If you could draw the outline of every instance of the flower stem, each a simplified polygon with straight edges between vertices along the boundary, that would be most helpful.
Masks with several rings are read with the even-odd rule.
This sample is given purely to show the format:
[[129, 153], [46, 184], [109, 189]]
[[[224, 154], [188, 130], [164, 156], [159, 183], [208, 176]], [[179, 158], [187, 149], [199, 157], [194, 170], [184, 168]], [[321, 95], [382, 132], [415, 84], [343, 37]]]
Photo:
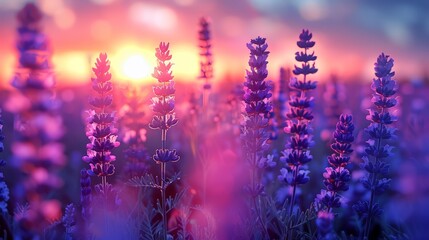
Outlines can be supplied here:
[[[368, 239], [369, 234], [371, 226], [372, 216], [373, 212], [372, 211], [373, 206], [375, 197], [375, 190], [373, 186], [376, 184], [377, 180], [377, 174], [375, 173], [373, 173], [369, 176], [371, 176], [371, 194], [369, 204], [368, 215], [365, 226], [364, 230], [364, 234], [363, 239]], [[377, 150], [379, 150], [381, 146], [381, 140], [383, 140], [379, 137], [378, 139], [377, 137]], [[377, 165], [380, 160], [377, 156], [375, 159]], [[381, 131], [383, 124], [379, 124], [378, 128]], [[381, 113], [383, 114], [385, 109], [383, 107]]]
[[167, 225], [166, 206], [166, 184], [165, 186], [166, 178], [166, 163], [162, 162], [160, 163], [161, 169], [161, 196], [162, 200], [161, 204], [162, 210], [163, 228], [163, 239], [166, 240], [167, 238]]
[[[297, 185], [295, 181], [293, 184], [293, 190], [290, 203], [289, 212], [289, 216], [288, 222], [289, 220], [289, 225], [287, 229], [286, 238], [287, 239], [289, 239], [289, 236], [292, 236], [292, 234], [290, 234], [290, 232], [292, 225], [292, 221], [291, 221], [293, 209], [294, 204], [295, 200], [296, 191]], [[293, 174], [294, 174], [293, 180], [294, 179], [296, 179], [299, 168], [299, 166], [297, 166], [294, 170]]]

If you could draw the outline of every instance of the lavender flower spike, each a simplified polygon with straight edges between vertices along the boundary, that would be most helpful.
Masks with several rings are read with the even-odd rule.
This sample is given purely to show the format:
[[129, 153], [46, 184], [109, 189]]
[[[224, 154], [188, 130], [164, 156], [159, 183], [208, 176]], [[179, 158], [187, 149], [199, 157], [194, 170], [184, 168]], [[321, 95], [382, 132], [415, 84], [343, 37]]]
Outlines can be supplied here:
[[[7, 203], [9, 199], [9, 189], [4, 179], [3, 173], [4, 172], [0, 171], [0, 214], [8, 212], [7, 211]], [[3, 122], [1, 118], [2, 113], [0, 108], [0, 152], [4, 152], [4, 147], [3, 143], [4, 139], [3, 128]], [[3, 167], [6, 163], [3, 159], [0, 159], [0, 167]]]
[[[42, 32], [42, 24], [43, 12], [33, 3], [27, 3], [17, 14], [18, 25], [17, 34], [18, 64], [11, 85], [18, 90], [12, 94], [6, 107], [10, 111], [16, 114], [14, 125], [14, 140], [11, 146], [12, 153], [16, 169], [21, 173], [22, 194], [17, 194], [15, 199], [17, 203], [29, 202], [28, 214], [19, 216], [15, 215], [16, 225], [19, 232], [17, 238], [41, 238], [51, 219], [61, 216], [61, 205], [59, 201], [52, 198], [54, 192], [61, 187], [63, 182], [59, 175], [60, 168], [66, 164], [63, 146], [60, 142], [64, 132], [62, 118], [58, 111], [61, 102], [54, 97], [55, 77], [50, 62], [51, 54], [48, 42], [48, 37]], [[20, 102], [25, 104], [17, 104], [16, 99]]]
[[95, 96], [92, 97], [89, 102], [92, 107], [97, 110], [88, 110], [89, 116], [87, 120], [87, 130], [86, 134], [90, 142], [87, 146], [87, 155], [82, 158], [85, 162], [89, 163], [90, 167], [89, 174], [101, 177], [104, 185], [106, 176], [114, 175], [115, 170], [114, 165], [111, 163], [117, 159], [111, 152], [114, 148], [118, 147], [120, 143], [117, 140], [117, 129], [114, 127], [115, 117], [114, 113], [108, 110], [112, 102], [112, 88], [111, 75], [109, 71], [110, 67], [110, 63], [105, 53], [101, 53], [96, 61], [96, 67], [92, 69], [96, 77], [91, 79], [92, 81], [92, 87], [95, 92]]
[[375, 202], [375, 196], [385, 191], [388, 187], [390, 180], [387, 176], [389, 165], [386, 160], [391, 154], [392, 147], [385, 143], [385, 141], [391, 139], [394, 134], [395, 128], [389, 126], [396, 121], [396, 117], [391, 114], [392, 108], [397, 104], [397, 100], [394, 96], [397, 91], [397, 83], [391, 78], [396, 74], [392, 70], [395, 61], [388, 55], [382, 53], [378, 57], [374, 67], [376, 79], [375, 77], [371, 87], [374, 92], [372, 99], [374, 106], [369, 112], [366, 119], [370, 121], [370, 125], [366, 129], [369, 135], [369, 139], [365, 149], [366, 155], [363, 159], [364, 163], [362, 165], [363, 169], [367, 172], [367, 176], [362, 181], [365, 188], [370, 191], [370, 200], [357, 203], [354, 208], [357, 212], [365, 221], [363, 236], [365, 239], [369, 236], [372, 220], [380, 215], [382, 211], [379, 204]]
[[330, 156], [328, 156], [328, 161], [331, 167], [327, 167], [323, 175], [324, 179], [323, 182], [327, 190], [322, 190], [321, 194], [315, 200], [323, 206], [320, 207], [330, 209], [339, 207], [340, 197], [339, 193], [349, 190], [349, 182], [351, 179], [351, 175], [349, 171], [346, 167], [349, 163], [350, 159], [350, 154], [352, 153], [351, 144], [354, 140], [353, 134], [354, 126], [351, 115], [341, 115], [339, 121], [336, 126], [336, 129], [334, 133], [334, 138], [335, 142], [331, 144], [331, 149], [335, 152]]
[[91, 189], [91, 179], [86, 169], [82, 169], [80, 173], [81, 196], [81, 211], [82, 217], [84, 221], [88, 222], [90, 217], [91, 211], [91, 204], [92, 200]]
[[211, 40], [211, 33], [209, 28], [210, 24], [206, 18], [200, 18], [200, 29], [198, 33], [199, 37], [200, 57], [201, 58], [200, 63], [200, 77], [204, 82], [203, 89], [210, 89], [211, 85], [210, 81], [213, 77], [213, 61], [211, 47], [212, 47]]
[[[316, 82], [309, 80], [308, 77], [317, 72], [314, 61], [318, 58], [314, 54], [307, 51], [315, 45], [315, 41], [311, 41], [313, 35], [307, 30], [303, 30], [299, 36], [299, 40], [296, 45], [303, 50], [295, 53], [295, 59], [301, 63], [301, 67], [295, 66], [293, 72], [296, 76], [303, 75], [302, 79], [298, 80], [297, 77], [292, 77], [289, 85], [292, 91], [296, 92], [295, 96], [291, 94], [289, 103], [290, 107], [289, 113], [287, 113], [287, 121], [284, 131], [290, 135], [290, 139], [282, 153], [284, 155], [279, 159], [286, 164], [287, 171], [282, 169], [279, 179], [289, 184], [292, 188], [292, 192], [289, 209], [289, 216], [291, 216], [295, 202], [295, 198], [297, 186], [307, 183], [309, 179], [308, 175], [309, 171], [305, 169], [305, 165], [313, 159], [310, 153], [310, 148], [312, 144], [312, 140], [310, 123], [313, 118], [311, 107], [313, 104], [313, 98], [306, 96], [307, 92], [316, 88]], [[288, 234], [290, 234], [289, 230], [290, 226], [288, 228]]]
[[160, 188], [161, 194], [161, 201], [163, 229], [162, 234], [164, 240], [167, 240], [167, 226], [166, 199], [166, 167], [168, 162], [176, 162], [181, 158], [176, 154], [176, 150], [171, 150], [166, 148], [167, 138], [167, 130], [178, 123], [174, 113], [175, 103], [174, 95], [175, 91], [173, 77], [172, 73], [170, 69], [173, 63], [169, 62], [172, 58], [169, 49], [169, 43], [161, 42], [156, 50], [155, 56], [157, 57], [158, 63], [154, 70], [154, 72], [152, 76], [158, 80], [159, 85], [152, 88], [156, 96], [152, 99], [153, 105], [154, 116], [149, 126], [153, 129], [161, 129], [161, 149], [157, 149], [153, 159], [157, 164], [160, 164], [161, 180], [161, 184]]
[[[244, 93], [243, 100], [245, 104], [245, 111], [244, 116], [245, 120], [243, 128], [242, 138], [244, 154], [251, 167], [252, 171], [257, 171], [261, 159], [264, 159], [264, 153], [269, 147], [267, 141], [270, 135], [265, 130], [268, 126], [269, 118], [269, 114], [272, 110], [272, 104], [270, 100], [272, 87], [265, 80], [268, 74], [267, 67], [267, 59], [269, 52], [266, 50], [268, 46], [265, 42], [265, 38], [258, 37], [250, 41], [247, 46], [250, 51], [249, 64], [250, 69], [246, 70], [247, 76], [244, 85]], [[252, 179], [251, 190], [254, 194], [256, 189], [258, 189], [259, 180], [255, 179]]]
[[333, 240], [337, 239], [334, 232], [333, 226], [334, 214], [330, 212], [324, 211], [320, 211], [318, 214], [316, 221], [316, 225], [318, 230], [318, 234], [317, 239], [320, 240]]
[[[326, 221], [326, 214], [331, 214], [332, 216], [331, 223], [335, 216], [330, 212], [334, 208], [339, 208], [341, 205], [340, 201], [341, 199], [341, 192], [347, 191], [349, 187], [349, 183], [351, 179], [351, 175], [349, 171], [346, 167], [350, 161], [350, 154], [352, 153], [351, 144], [354, 140], [353, 134], [354, 126], [351, 115], [341, 115], [337, 124], [336, 125], [336, 129], [334, 133], [334, 143], [331, 144], [331, 149], [335, 152], [330, 156], [328, 156], [328, 162], [330, 165], [323, 174], [324, 179], [323, 182], [326, 188], [321, 190], [321, 193], [316, 196], [316, 205], [319, 209], [319, 217], [317, 221], [323, 222]], [[330, 239], [326, 237], [329, 232], [321, 225], [317, 224], [320, 239]], [[319, 219], [322, 216], [325, 220]]]
[[246, 47], [250, 50], [249, 65], [250, 69], [246, 71], [246, 81], [244, 84], [244, 93], [243, 100], [245, 104], [244, 121], [242, 128], [242, 137], [241, 135], [244, 156], [250, 166], [250, 184], [248, 190], [253, 200], [253, 208], [255, 212], [254, 220], [255, 218], [261, 228], [261, 234], [268, 236], [266, 224], [262, 220], [261, 208], [258, 203], [260, 203], [259, 198], [265, 190], [261, 182], [261, 178], [260, 168], [270, 165], [266, 163], [268, 158], [264, 158], [269, 146], [267, 141], [269, 138], [269, 131], [267, 131], [269, 124], [269, 117], [272, 110], [272, 104], [270, 99], [272, 95], [272, 85], [264, 81], [268, 74], [267, 67], [267, 60], [269, 52], [267, 50], [268, 45], [265, 38], [257, 37], [249, 42]]
[[[174, 83], [172, 73], [170, 69], [173, 63], [168, 62], [172, 57], [169, 50], [169, 44], [162, 42], [156, 50], [156, 56], [158, 60], [158, 64], [153, 73], [152, 76], [157, 79], [160, 85], [153, 87], [153, 91], [156, 96], [152, 100], [152, 107], [155, 114], [149, 126], [153, 129], [159, 129], [165, 132], [173, 126], [177, 124], [178, 121], [175, 117], [174, 111], [175, 105], [174, 93], [175, 93]], [[165, 147], [163, 141], [163, 148]]]

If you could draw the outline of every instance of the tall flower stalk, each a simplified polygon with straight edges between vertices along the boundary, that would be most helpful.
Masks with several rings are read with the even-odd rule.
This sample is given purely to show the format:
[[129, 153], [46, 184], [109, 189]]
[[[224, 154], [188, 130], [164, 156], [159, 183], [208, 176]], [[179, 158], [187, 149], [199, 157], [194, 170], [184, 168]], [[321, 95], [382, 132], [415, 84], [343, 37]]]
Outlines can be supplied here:
[[90, 167], [88, 173], [93, 176], [97, 176], [101, 178], [101, 186], [103, 190], [106, 190], [107, 184], [107, 176], [113, 175], [115, 171], [115, 166], [111, 163], [116, 160], [116, 156], [112, 154], [112, 150], [121, 144], [117, 141], [117, 130], [114, 126], [115, 120], [115, 113], [110, 111], [109, 109], [112, 103], [113, 96], [112, 93], [113, 88], [111, 80], [111, 75], [109, 71], [110, 67], [110, 63], [105, 53], [100, 53], [100, 54], [96, 61], [95, 68], [92, 69], [96, 77], [91, 78], [94, 95], [90, 98], [89, 103], [93, 109], [88, 111], [89, 116], [87, 120], [87, 130], [86, 134], [90, 142], [86, 145], [87, 149], [87, 155], [83, 157], [83, 161], [89, 163]]
[[[295, 202], [296, 190], [298, 186], [307, 183], [309, 179], [308, 175], [309, 171], [305, 169], [305, 165], [313, 159], [310, 153], [310, 147], [312, 143], [312, 139], [310, 123], [313, 118], [311, 107], [313, 104], [313, 98], [308, 96], [308, 92], [316, 88], [316, 82], [309, 79], [310, 75], [316, 73], [317, 69], [314, 62], [317, 58], [314, 54], [314, 52], [310, 53], [309, 50], [315, 45], [315, 41], [311, 41], [313, 35], [307, 30], [303, 30], [296, 45], [303, 50], [295, 53], [295, 58], [298, 62], [302, 63], [300, 67], [295, 65], [293, 72], [295, 76], [303, 75], [301, 80], [296, 77], [292, 77], [290, 83], [291, 91], [296, 91], [297, 95], [291, 95], [289, 103], [290, 107], [290, 111], [287, 115], [287, 125], [284, 129], [286, 133], [290, 134], [290, 139], [285, 149], [282, 153], [281, 161], [286, 162], [286, 168], [282, 168], [279, 179], [289, 184], [292, 188], [292, 193], [289, 204], [289, 216], [291, 216]], [[288, 234], [290, 230], [288, 227]]]
[[152, 88], [155, 96], [152, 100], [152, 105], [154, 113], [154, 116], [150, 124], [151, 129], [161, 129], [161, 148], [156, 150], [153, 159], [156, 163], [160, 165], [161, 179], [160, 189], [161, 193], [161, 202], [163, 226], [163, 239], [166, 240], [168, 231], [167, 230], [166, 197], [166, 190], [167, 186], [166, 171], [167, 163], [171, 162], [175, 162], [180, 159], [175, 150], [171, 150], [167, 148], [167, 131], [173, 126], [177, 124], [178, 120], [175, 116], [174, 110], [175, 106], [175, 100], [174, 96], [175, 90], [171, 68], [172, 64], [169, 60], [173, 59], [169, 49], [169, 43], [161, 42], [156, 50], [155, 56], [157, 57], [157, 65], [152, 76], [158, 80], [159, 85]]
[[87, 151], [87, 155], [82, 158], [85, 162], [89, 163], [90, 168], [88, 171], [89, 175], [101, 177], [101, 183], [104, 189], [107, 184], [107, 176], [112, 176], [115, 172], [115, 166], [111, 163], [116, 160], [116, 156], [112, 154], [112, 149], [119, 146], [120, 143], [116, 140], [118, 136], [115, 134], [119, 131], [114, 127], [115, 119], [115, 113], [110, 111], [109, 108], [112, 104], [113, 97], [112, 92], [113, 88], [111, 80], [112, 76], [109, 71], [110, 67], [110, 62], [107, 58], [107, 54], [101, 52], [96, 61], [95, 66], [92, 70], [96, 77], [91, 78], [92, 84], [92, 88], [95, 94], [90, 98], [89, 103], [93, 109], [89, 110], [86, 129], [86, 135], [90, 142], [86, 145]]
[[[113, 87], [111, 79], [110, 68], [110, 62], [107, 57], [107, 53], [100, 53], [96, 60], [95, 67], [92, 69], [95, 76], [91, 78], [93, 94], [90, 96], [89, 105], [93, 108], [87, 111], [88, 115], [86, 128], [86, 132], [89, 142], [86, 146], [87, 150], [87, 155], [82, 157], [83, 161], [89, 164], [88, 175], [93, 176], [101, 177], [101, 183], [95, 185], [95, 190], [103, 207], [93, 210], [99, 210], [93, 215], [104, 214], [113, 206], [116, 193], [108, 182], [106, 177], [111, 176], [115, 173], [115, 168], [112, 162], [116, 161], [116, 156], [112, 154], [112, 150], [120, 145], [117, 139], [117, 130], [114, 125], [116, 121], [115, 113], [110, 110], [113, 99], [112, 91]], [[88, 200], [91, 205], [90, 182], [87, 175], [81, 173], [81, 179], [82, 187], [81, 192], [83, 199], [83, 216], [87, 218], [92, 214], [91, 210], [91, 206], [87, 206]], [[108, 235], [110, 232], [109, 219], [104, 216], [103, 228], [104, 228], [103, 234]]]
[[[212, 127], [213, 124], [209, 118], [209, 104], [211, 84], [213, 76], [213, 62], [211, 37], [210, 24], [207, 18], [202, 17], [199, 22], [198, 41], [200, 60], [200, 74], [199, 79], [203, 81], [201, 92], [201, 110], [197, 128], [201, 126], [208, 126]], [[197, 133], [196, 157], [201, 164], [201, 171], [202, 179], [201, 183], [202, 187], [201, 197], [203, 206], [206, 206], [206, 200], [207, 176], [209, 168], [209, 164], [207, 154], [206, 155], [208, 144], [207, 133]]]
[[397, 89], [396, 81], [392, 79], [396, 73], [392, 71], [394, 60], [383, 53], [378, 57], [374, 67], [376, 79], [374, 77], [371, 87], [374, 92], [372, 99], [374, 104], [373, 108], [369, 110], [369, 115], [366, 116], [370, 123], [366, 130], [370, 136], [365, 149], [366, 156], [363, 157], [363, 162], [362, 166], [368, 174], [363, 180], [363, 184], [366, 189], [370, 191], [370, 197], [369, 201], [362, 201], [356, 204], [354, 208], [358, 213], [365, 220], [365, 224], [363, 232], [363, 239], [368, 239], [371, 227], [372, 221], [379, 216], [383, 212], [380, 206], [376, 201], [376, 196], [382, 193], [387, 189], [391, 179], [387, 178], [389, 165], [386, 161], [391, 155], [392, 147], [385, 142], [393, 137], [396, 128], [389, 126], [397, 120], [392, 114], [392, 109], [397, 103], [395, 96]]
[[211, 81], [213, 77], [213, 60], [211, 48], [212, 46], [211, 41], [210, 22], [205, 18], [201, 18], [199, 23], [200, 27], [198, 34], [199, 44], [200, 54], [199, 52], [200, 58], [200, 79], [204, 81], [203, 86], [202, 97], [202, 101], [203, 111], [205, 111], [205, 108], [208, 103], [208, 92], [211, 88]]
[[250, 51], [249, 63], [249, 68], [246, 72], [246, 80], [244, 83], [244, 89], [243, 102], [245, 103], [244, 124], [242, 127], [242, 140], [244, 156], [250, 166], [250, 186], [248, 187], [252, 200], [254, 210], [256, 214], [256, 220], [260, 225], [262, 233], [268, 236], [266, 225], [263, 221], [261, 212], [260, 201], [260, 196], [264, 193], [264, 188], [261, 182], [262, 173], [260, 169], [275, 164], [264, 156], [269, 147], [267, 140], [269, 139], [269, 132], [267, 131], [269, 124], [269, 116], [272, 110], [272, 104], [270, 100], [272, 93], [271, 94], [272, 86], [265, 81], [268, 74], [267, 67], [268, 62], [267, 60], [269, 52], [267, 51], [268, 45], [265, 38], [258, 37], [248, 42], [247, 47]]
[[[18, 202], [25, 201], [29, 203], [29, 209], [25, 215], [15, 216], [20, 230], [21, 237], [25, 235], [35, 238], [42, 235], [44, 230], [51, 220], [60, 216], [61, 212], [61, 203], [51, 197], [53, 192], [62, 186], [62, 181], [57, 174], [67, 160], [63, 154], [63, 145], [59, 143], [64, 131], [61, 117], [58, 111], [60, 102], [54, 98], [54, 92], [55, 80], [53, 70], [50, 63], [50, 51], [48, 47], [48, 40], [41, 27], [42, 13], [34, 3], [28, 3], [18, 12], [17, 17], [19, 23], [17, 44], [18, 54], [18, 66], [11, 84], [17, 91], [12, 94], [6, 106], [9, 110], [15, 113], [14, 138], [11, 148], [14, 157], [13, 162], [16, 167], [22, 174], [23, 179], [22, 184], [25, 196], [17, 196]], [[50, 209], [49, 213], [44, 209]]]
[[[326, 168], [323, 174], [323, 182], [326, 188], [327, 189], [322, 189], [321, 193], [317, 195], [316, 202], [319, 206], [319, 218], [323, 218], [325, 220], [319, 220], [319, 223], [325, 223], [331, 219], [329, 216], [334, 208], [339, 208], [341, 205], [340, 201], [341, 199], [341, 192], [347, 191], [349, 188], [349, 183], [351, 179], [350, 171], [346, 168], [350, 161], [350, 155], [353, 151], [351, 145], [354, 140], [353, 134], [354, 126], [351, 115], [341, 115], [336, 125], [336, 129], [334, 133], [334, 143], [331, 144], [331, 148], [334, 152], [332, 155], [328, 156], [328, 162], [330, 166]], [[328, 235], [332, 233], [325, 228], [326, 224], [318, 224], [319, 236], [320, 239], [331, 239]], [[326, 214], [320, 213], [322, 212], [326, 212]], [[332, 219], [333, 221], [333, 214]]]

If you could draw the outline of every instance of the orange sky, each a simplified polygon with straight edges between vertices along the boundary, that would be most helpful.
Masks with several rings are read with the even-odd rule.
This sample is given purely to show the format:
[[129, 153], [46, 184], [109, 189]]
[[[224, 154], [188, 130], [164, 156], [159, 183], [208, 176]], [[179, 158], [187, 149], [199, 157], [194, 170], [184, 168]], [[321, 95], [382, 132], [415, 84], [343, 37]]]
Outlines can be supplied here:
[[[236, 14], [230, 9], [209, 1], [205, 4], [191, 0], [175, 0], [175, 4], [159, 3], [155, 1], [146, 1], [102, 0], [90, 0], [95, 3], [87, 8], [73, 6], [64, 0], [39, 0], [40, 5], [46, 16], [44, 20], [44, 32], [49, 36], [53, 54], [52, 61], [57, 77], [59, 85], [79, 84], [88, 82], [91, 75], [91, 68], [99, 52], [107, 52], [111, 60], [113, 78], [120, 82], [135, 81], [154, 82], [150, 76], [155, 61], [154, 50], [160, 41], [170, 42], [174, 65], [173, 73], [179, 81], [193, 81], [197, 78], [199, 71], [198, 43], [197, 39], [198, 21], [201, 16], [208, 16], [212, 21], [212, 27], [215, 81], [219, 81], [228, 76], [233, 76], [238, 81], [243, 80], [249, 54], [245, 44], [251, 39], [259, 35], [267, 38], [270, 53], [269, 60], [269, 78], [278, 79], [278, 70], [281, 66], [292, 67], [295, 62], [294, 53], [298, 50], [295, 43], [302, 28], [307, 26], [300, 24], [291, 25], [276, 18], [270, 18], [250, 7], [245, 5]], [[316, 80], [324, 80], [334, 73], [341, 79], [361, 78], [371, 80], [374, 60], [381, 51], [385, 51], [395, 57], [395, 67], [399, 77], [414, 77], [422, 75], [425, 63], [416, 59], [411, 60], [413, 55], [407, 48], [397, 47], [390, 42], [383, 43], [383, 37], [367, 34], [338, 32], [334, 34], [323, 27], [309, 28], [313, 33], [316, 44], [315, 50], [318, 57], [316, 65], [319, 69]], [[4, 85], [12, 78], [17, 54], [14, 48], [16, 22], [14, 16], [16, 9], [11, 8], [1, 17], [5, 20], [0, 32], [3, 39], [0, 48], [2, 58], [0, 62], [0, 81]], [[305, 11], [303, 16], [310, 19], [318, 17], [321, 13], [317, 11]], [[191, 11], [192, 4], [199, 9], [198, 14]], [[238, 14], [252, 17], [247, 20]], [[93, 13], [94, 5], [97, 11]], [[346, 36], [351, 40], [345, 41]]]

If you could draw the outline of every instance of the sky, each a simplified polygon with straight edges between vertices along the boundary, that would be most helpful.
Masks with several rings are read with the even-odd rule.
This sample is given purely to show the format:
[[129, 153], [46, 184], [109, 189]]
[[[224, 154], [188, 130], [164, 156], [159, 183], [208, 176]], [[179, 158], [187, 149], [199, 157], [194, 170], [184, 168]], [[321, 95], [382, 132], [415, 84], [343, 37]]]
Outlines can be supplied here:
[[[395, 68], [398, 78], [411, 79], [418, 79], [428, 75], [429, 31], [429, 0], [360, 0], [200, 0], [39, 0], [35, 1], [45, 14], [43, 31], [49, 36], [52, 53], [52, 60], [59, 84], [77, 84], [89, 81], [91, 66], [99, 52], [107, 52], [111, 59], [113, 76], [122, 81], [152, 81], [150, 74], [155, 63], [154, 50], [158, 43], [162, 41], [170, 42], [174, 65], [173, 71], [177, 78], [186, 81], [194, 81], [198, 76], [199, 63], [197, 34], [199, 18], [204, 17], [210, 18], [213, 41], [215, 80], [230, 79], [243, 80], [249, 53], [245, 45], [252, 38], [259, 36], [266, 37], [269, 45], [269, 78], [278, 79], [278, 68], [283, 67], [294, 67], [294, 54], [297, 50], [296, 42], [302, 29], [310, 29], [316, 42], [315, 52], [318, 57], [317, 64], [319, 70], [316, 80], [325, 80], [335, 73], [341, 80], [364, 79], [371, 81], [373, 74], [373, 63], [381, 52], [391, 55], [395, 60]], [[7, 83], [13, 75], [16, 64], [15, 40], [16, 36], [16, 12], [28, 1], [20, 0], [0, 0], [0, 82]]]

